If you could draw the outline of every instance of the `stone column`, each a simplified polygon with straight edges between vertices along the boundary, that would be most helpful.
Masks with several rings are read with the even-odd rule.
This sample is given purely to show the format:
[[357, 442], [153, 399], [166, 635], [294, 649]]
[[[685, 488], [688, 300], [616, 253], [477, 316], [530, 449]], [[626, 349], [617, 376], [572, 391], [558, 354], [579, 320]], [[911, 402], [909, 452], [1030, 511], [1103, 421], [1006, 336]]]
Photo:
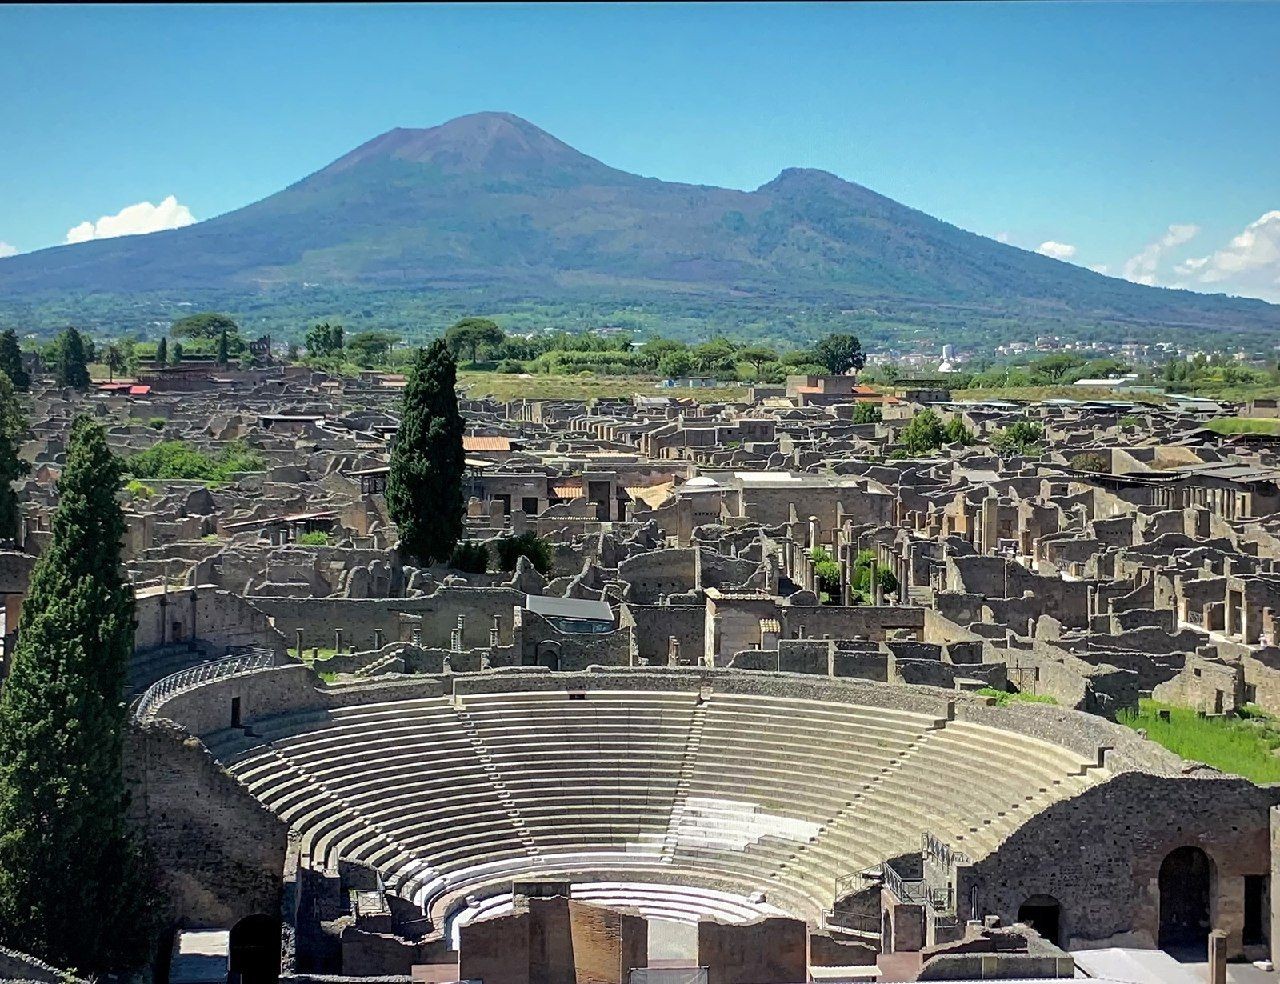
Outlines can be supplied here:
[[380, 650], [384, 644], [384, 634], [383, 629], [379, 627], [374, 629], [374, 650]]
[[1209, 934], [1208, 945], [1208, 984], [1227, 984], [1226, 967], [1227, 945], [1227, 934], [1221, 930], [1214, 930]]
[[335, 653], [341, 653], [343, 648], [343, 631], [340, 627], [335, 630], [335, 640], [334, 647]]

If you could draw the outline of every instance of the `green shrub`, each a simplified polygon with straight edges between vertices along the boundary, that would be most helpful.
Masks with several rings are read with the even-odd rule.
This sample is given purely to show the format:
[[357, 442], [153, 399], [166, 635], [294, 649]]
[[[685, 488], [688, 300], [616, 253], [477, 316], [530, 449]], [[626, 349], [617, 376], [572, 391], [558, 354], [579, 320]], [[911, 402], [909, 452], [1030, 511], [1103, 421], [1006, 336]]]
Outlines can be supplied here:
[[489, 560], [489, 551], [487, 546], [483, 543], [471, 541], [462, 541], [457, 544], [449, 561], [449, 566], [466, 573], [482, 574], [487, 572]]
[[162, 441], [143, 451], [130, 456], [124, 465], [127, 475], [141, 479], [193, 479], [212, 484], [221, 484], [229, 481], [235, 473], [262, 470], [265, 461], [259, 452], [240, 442], [229, 443], [214, 456], [180, 440]]
[[155, 489], [136, 479], [131, 479], [125, 486], [125, 491], [133, 500], [146, 500], [152, 498], [155, 494]]
[[296, 544], [306, 546], [329, 546], [330, 538], [328, 533], [321, 531], [306, 532], [297, 537]]
[[1057, 700], [1051, 696], [1020, 692], [1010, 692], [989, 687], [985, 687], [975, 691], [979, 695], [994, 698], [998, 706], [1004, 706], [1012, 702], [1018, 702], [1048, 704], [1057, 705]]
[[526, 371], [524, 363], [518, 360], [510, 359], [506, 359], [497, 363], [496, 371], [505, 374], [518, 374]]
[[167, 422], [164, 417], [151, 417], [148, 421], [148, 426], [155, 430], [163, 430]]
[[549, 544], [533, 532], [529, 531], [515, 536], [503, 536], [496, 541], [496, 549], [498, 565], [502, 571], [513, 571], [522, 555], [527, 557], [539, 573], [545, 574], [550, 571], [552, 560], [552, 552]]
[[1070, 467], [1077, 470], [1095, 472], [1103, 472], [1107, 470], [1107, 462], [1104, 456], [1096, 452], [1085, 452], [1074, 455], [1069, 461]]

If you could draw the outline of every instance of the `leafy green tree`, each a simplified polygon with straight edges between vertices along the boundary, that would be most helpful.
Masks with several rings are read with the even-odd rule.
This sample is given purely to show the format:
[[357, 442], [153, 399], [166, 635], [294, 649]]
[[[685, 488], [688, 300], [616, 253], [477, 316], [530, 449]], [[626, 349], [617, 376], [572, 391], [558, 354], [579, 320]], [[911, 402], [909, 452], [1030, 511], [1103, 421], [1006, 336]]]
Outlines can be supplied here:
[[167, 362], [168, 356], [168, 342], [167, 337], [161, 337], [158, 342], [156, 348], [154, 363], [159, 365], [163, 365]]
[[481, 349], [494, 349], [503, 344], [505, 335], [500, 326], [490, 319], [477, 317], [468, 317], [457, 322], [445, 332], [445, 343], [455, 358], [464, 352], [469, 352], [472, 365], [478, 360], [478, 354]]
[[238, 324], [228, 315], [214, 312], [203, 312], [175, 321], [170, 330], [170, 335], [175, 338], [201, 339], [212, 343], [225, 333], [229, 335], [238, 335], [240, 331]]
[[687, 350], [678, 350], [669, 352], [661, 357], [658, 364], [659, 372], [664, 376], [670, 378], [678, 378], [690, 375], [694, 369], [694, 361], [692, 355]]
[[88, 364], [90, 357], [89, 348], [84, 337], [75, 328], [69, 327], [58, 337], [56, 376], [57, 384], [61, 387], [69, 387], [82, 390], [87, 389], [90, 383]]
[[856, 424], [878, 423], [883, 420], [883, 413], [880, 405], [869, 402], [859, 402], [855, 405], [852, 415], [852, 422]]
[[870, 550], [863, 550], [856, 555], [850, 586], [856, 601], [862, 603], [870, 603], [874, 597], [874, 584], [879, 583], [883, 595], [891, 594], [899, 589], [898, 579], [888, 567], [876, 565], [874, 552]]
[[378, 331], [366, 331], [358, 333], [347, 340], [345, 346], [346, 350], [357, 363], [367, 368], [386, 361], [392, 348], [399, 339], [394, 334]]
[[832, 597], [839, 595], [841, 589], [840, 582], [840, 566], [827, 549], [820, 547], [816, 547], [810, 550], [810, 558], [814, 565], [814, 572], [820, 591]]
[[504, 571], [514, 571], [521, 556], [527, 557], [538, 572], [544, 574], [550, 572], [552, 561], [552, 552], [549, 543], [531, 530], [517, 535], [499, 537], [495, 542], [495, 549], [499, 568]]
[[762, 366], [766, 363], [777, 361], [777, 353], [772, 349], [766, 346], [754, 345], [745, 348], [737, 353], [738, 358], [751, 364], [758, 374]]
[[125, 358], [118, 345], [113, 343], [107, 346], [104, 356], [104, 361], [108, 368], [110, 380], [114, 380], [114, 375], [125, 367]]
[[899, 448], [909, 455], [921, 455], [940, 448], [945, 441], [944, 429], [938, 414], [930, 408], [925, 408], [915, 415], [902, 430], [899, 436]]
[[449, 560], [449, 567], [468, 573], [484, 574], [487, 570], [489, 561], [489, 551], [486, 543], [473, 541], [460, 541], [456, 546]]
[[116, 499], [121, 477], [119, 464], [108, 448], [104, 428], [81, 416], [73, 425], [48, 546], [35, 565], [23, 610], [10, 676], [0, 697], [0, 942], [68, 969], [93, 973], [139, 965], [145, 959], [151, 926], [151, 891], [125, 821], [126, 793], [122, 773], [126, 673], [133, 646], [133, 598], [119, 560], [125, 520]]
[[19, 391], [28, 391], [30, 384], [30, 377], [23, 365], [22, 356], [15, 331], [11, 328], [5, 330], [0, 336], [0, 370], [10, 381], [15, 389]]
[[991, 440], [991, 447], [1002, 457], [1027, 456], [1040, 452], [1040, 442], [1044, 436], [1043, 427], [1035, 422], [1027, 420], [1019, 420], [998, 432]]
[[464, 426], [458, 407], [456, 388], [456, 365], [446, 343], [439, 339], [418, 351], [405, 388], [399, 427], [392, 450], [386, 500], [391, 517], [398, 525], [402, 550], [420, 563], [442, 562], [450, 558], [463, 532], [464, 507], [462, 481], [465, 465], [462, 439]]
[[690, 350], [696, 368], [699, 373], [732, 376], [736, 375], [736, 346], [725, 337], [717, 337]]
[[0, 539], [13, 540], [17, 537], [20, 519], [18, 499], [12, 483], [30, 472], [30, 465], [18, 456], [23, 436], [27, 429], [27, 423], [13, 385], [5, 374], [0, 374]]
[[944, 443], [968, 446], [974, 444], [976, 439], [973, 431], [965, 426], [960, 416], [954, 415], [943, 428]]
[[813, 354], [818, 362], [826, 367], [828, 372], [835, 375], [843, 375], [853, 371], [861, 370], [865, 364], [865, 358], [859, 338], [850, 334], [831, 334], [818, 341], [813, 348]]
[[339, 355], [344, 347], [344, 330], [342, 326], [337, 324], [331, 324], [326, 321], [312, 327], [308, 332], [305, 340], [308, 353], [312, 356], [326, 358]]

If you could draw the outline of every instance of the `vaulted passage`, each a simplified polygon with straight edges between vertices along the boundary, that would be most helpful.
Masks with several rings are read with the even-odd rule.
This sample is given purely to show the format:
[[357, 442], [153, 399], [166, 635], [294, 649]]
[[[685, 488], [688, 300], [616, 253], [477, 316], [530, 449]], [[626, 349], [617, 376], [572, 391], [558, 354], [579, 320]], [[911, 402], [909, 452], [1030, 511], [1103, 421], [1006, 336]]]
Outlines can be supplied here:
[[1049, 895], [1037, 894], [1027, 899], [1019, 909], [1018, 921], [1028, 924], [1044, 939], [1056, 945], [1061, 945], [1061, 907], [1058, 900]]
[[282, 926], [279, 918], [258, 914], [245, 917], [233, 927], [230, 934], [228, 984], [276, 984], [279, 978], [281, 959]]
[[1213, 876], [1212, 863], [1204, 851], [1197, 847], [1187, 846], [1172, 851], [1163, 862], [1159, 873], [1160, 917], [1159, 944], [1161, 948], [1185, 949], [1205, 947], [1211, 926], [1210, 904]]

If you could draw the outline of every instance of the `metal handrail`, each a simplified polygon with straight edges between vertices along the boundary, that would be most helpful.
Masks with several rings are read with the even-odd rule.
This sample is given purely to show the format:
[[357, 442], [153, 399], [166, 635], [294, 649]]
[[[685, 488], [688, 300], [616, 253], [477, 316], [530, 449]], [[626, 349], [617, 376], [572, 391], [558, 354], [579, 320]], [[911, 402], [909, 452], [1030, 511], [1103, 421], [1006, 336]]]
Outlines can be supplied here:
[[133, 708], [133, 719], [139, 722], [149, 720], [160, 705], [166, 700], [177, 693], [214, 681], [272, 666], [276, 661], [276, 654], [272, 650], [264, 648], [249, 648], [246, 652], [214, 661], [202, 663], [166, 676], [155, 682], [138, 698]]

